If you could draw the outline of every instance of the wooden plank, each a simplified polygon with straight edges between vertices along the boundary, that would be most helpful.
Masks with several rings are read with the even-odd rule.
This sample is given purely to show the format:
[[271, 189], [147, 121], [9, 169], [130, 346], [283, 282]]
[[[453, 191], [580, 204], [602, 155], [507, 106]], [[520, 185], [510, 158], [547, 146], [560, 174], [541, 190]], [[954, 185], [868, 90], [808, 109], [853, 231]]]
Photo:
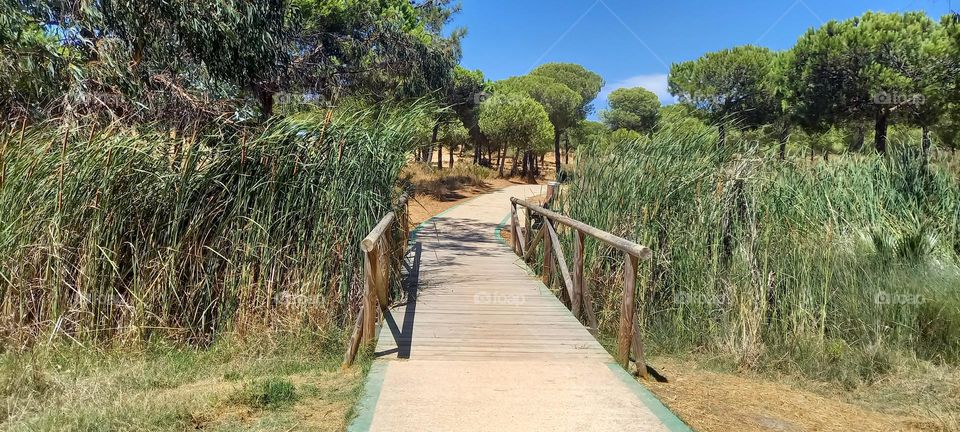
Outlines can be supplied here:
[[546, 228], [551, 239], [551, 246], [561, 274], [568, 295], [570, 299], [571, 309], [575, 317], [579, 314], [580, 302], [580, 297], [575, 294], [574, 283], [569, 270], [567, 266], [561, 243], [557, 234], [551, 223], [547, 220], [545, 222]]
[[629, 357], [632, 341], [635, 313], [636, 275], [637, 277], [638, 258], [628, 253], [624, 253], [624, 289], [621, 307], [620, 322], [618, 340], [618, 355], [617, 359], [623, 367], [628, 368], [629, 364]]
[[595, 238], [612, 247], [641, 259], [647, 260], [652, 257], [652, 251], [647, 247], [638, 244], [570, 218], [542, 207], [534, 205], [522, 200], [511, 198], [512, 203], [526, 207], [539, 214], [553, 221], [580, 231]]

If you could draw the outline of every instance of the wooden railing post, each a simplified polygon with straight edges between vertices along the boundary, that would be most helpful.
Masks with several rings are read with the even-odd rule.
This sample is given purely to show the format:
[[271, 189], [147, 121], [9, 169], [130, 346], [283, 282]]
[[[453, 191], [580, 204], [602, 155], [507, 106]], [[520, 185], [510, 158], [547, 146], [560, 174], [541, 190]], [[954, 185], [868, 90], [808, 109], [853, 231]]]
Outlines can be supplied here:
[[638, 258], [628, 253], [624, 253], [624, 288], [621, 309], [618, 343], [618, 360], [625, 368], [629, 368], [629, 356], [633, 339], [633, 335], [635, 312], [636, 279], [637, 275]]
[[[545, 283], [551, 282], [553, 277], [553, 258], [556, 258], [567, 289], [562, 294], [569, 297], [571, 309], [576, 315], [578, 308], [582, 310], [590, 327], [591, 333], [596, 334], [598, 326], [591, 293], [585, 277], [585, 260], [584, 256], [585, 238], [588, 235], [598, 241], [624, 253], [624, 286], [620, 317], [616, 359], [628, 370], [631, 352], [637, 364], [638, 373], [646, 378], [646, 363], [641, 330], [637, 322], [636, 302], [638, 261], [651, 259], [652, 251], [648, 248], [545, 208], [516, 198], [511, 198], [512, 205], [525, 207], [527, 233], [522, 240], [526, 246], [524, 256], [525, 261], [531, 259], [540, 241], [544, 241], [543, 279]], [[564, 260], [562, 248], [553, 223], [559, 224], [574, 230], [574, 246], [573, 271], [571, 276]], [[543, 219], [543, 228], [534, 236], [531, 227], [534, 214]], [[555, 187], [549, 195], [554, 196], [556, 192]]]
[[515, 254], [522, 255], [522, 251], [520, 249], [520, 240], [518, 234], [517, 218], [516, 205], [511, 203], [510, 225], [511, 231], [511, 245], [513, 250]]
[[573, 292], [580, 300], [580, 307], [590, 327], [593, 332], [597, 331], [597, 317], [593, 311], [593, 296], [591, 296], [584, 280], [583, 271], [583, 243], [586, 236], [579, 230], [574, 229], [573, 234]]
[[389, 306], [389, 278], [391, 270], [391, 262], [392, 258], [391, 254], [393, 242], [390, 235], [386, 235], [381, 240], [381, 242], [376, 252], [376, 258], [379, 260], [377, 284], [377, 299], [381, 310], [386, 310]]
[[401, 262], [406, 255], [407, 249], [409, 245], [410, 238], [409, 200], [408, 195], [405, 194], [401, 199], [399, 212], [400, 216], [399, 221], [401, 237], [401, 242], [398, 254], [399, 254]]
[[644, 379], [648, 379], [647, 364], [646, 366], [644, 348], [641, 331], [638, 324], [634, 322], [632, 345], [632, 350], [637, 368], [637, 374]]
[[364, 320], [364, 308], [361, 308], [358, 315], [349, 343], [342, 366], [345, 368], [350, 366], [354, 361], [359, 350], [361, 343]]
[[376, 285], [378, 261], [374, 255], [376, 248], [363, 254], [364, 260], [364, 267], [363, 310], [361, 314], [363, 318], [363, 322], [361, 334], [361, 343], [366, 344], [372, 340], [375, 330], [375, 324], [376, 314], [375, 314]]
[[580, 301], [580, 297], [575, 290], [575, 284], [572, 278], [566, 263], [564, 252], [557, 233], [551, 222], [545, 219], [545, 227], [551, 240], [551, 246], [565, 289], [570, 301], [570, 309], [574, 316], [579, 315]]
[[[544, 235], [543, 238], [544, 249], [543, 256], [543, 264], [542, 279], [544, 283], [549, 287], [552, 280], [553, 272], [552, 273], [553, 247], [552, 240], [550, 235]], [[548, 229], [549, 219], [544, 218], [541, 230], [542, 232], [547, 233]]]
[[[343, 363], [343, 367], [349, 367], [355, 359], [361, 345], [370, 343], [375, 336], [376, 324], [381, 315], [377, 309], [377, 304], [385, 314], [390, 305], [390, 289], [394, 266], [401, 263], [406, 254], [406, 248], [409, 242], [409, 219], [407, 195], [403, 195], [396, 204], [397, 210], [386, 214], [361, 242], [360, 247], [363, 259], [363, 284], [360, 308]], [[399, 225], [399, 234], [395, 229], [395, 225]]]
[[524, 242], [525, 240], [524, 249], [524, 255], [526, 256], [529, 252], [532, 246], [533, 240], [531, 231], [532, 227], [531, 211], [528, 207], [524, 207], [525, 211], [525, 219], [524, 223], [525, 231]]

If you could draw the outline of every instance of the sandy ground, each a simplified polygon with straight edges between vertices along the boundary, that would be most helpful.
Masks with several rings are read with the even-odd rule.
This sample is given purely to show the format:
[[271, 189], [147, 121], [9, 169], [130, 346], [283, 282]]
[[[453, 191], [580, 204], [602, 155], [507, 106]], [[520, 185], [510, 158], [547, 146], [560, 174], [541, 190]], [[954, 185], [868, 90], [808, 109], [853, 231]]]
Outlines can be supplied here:
[[662, 373], [670, 379], [669, 383], [647, 383], [648, 388], [695, 430], [702, 431], [924, 431], [947, 430], [933, 421], [911, 417], [885, 414], [869, 410], [862, 407], [795, 388], [787, 384], [746, 375], [717, 373], [700, 368], [696, 363], [666, 358], [655, 358], [650, 361]]
[[528, 184], [518, 179], [508, 179], [494, 178], [486, 181], [485, 186], [466, 186], [445, 197], [440, 198], [425, 194], [417, 195], [410, 203], [409, 211], [411, 228], [415, 227], [426, 220], [476, 196], [493, 192], [510, 186]]

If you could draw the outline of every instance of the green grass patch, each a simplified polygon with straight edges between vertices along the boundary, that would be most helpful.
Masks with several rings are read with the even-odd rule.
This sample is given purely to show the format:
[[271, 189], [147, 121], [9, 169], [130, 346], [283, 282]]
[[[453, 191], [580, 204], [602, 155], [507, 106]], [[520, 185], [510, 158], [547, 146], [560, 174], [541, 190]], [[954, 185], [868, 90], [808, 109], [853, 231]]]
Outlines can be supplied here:
[[256, 380], [245, 384], [243, 388], [237, 391], [230, 399], [251, 407], [261, 409], [276, 409], [289, 406], [295, 402], [298, 398], [298, 394], [293, 383], [288, 378], [274, 377], [268, 377], [268, 378]]

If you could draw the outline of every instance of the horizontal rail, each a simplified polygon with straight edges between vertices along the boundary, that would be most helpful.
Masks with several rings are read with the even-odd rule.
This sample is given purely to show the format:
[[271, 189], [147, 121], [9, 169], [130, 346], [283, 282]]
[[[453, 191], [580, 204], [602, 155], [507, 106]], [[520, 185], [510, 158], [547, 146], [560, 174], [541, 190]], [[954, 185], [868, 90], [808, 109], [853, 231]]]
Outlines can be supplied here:
[[[642, 378], [647, 378], [646, 365], [641, 329], [637, 323], [636, 309], [638, 277], [638, 261], [652, 259], [652, 251], [648, 248], [542, 207], [516, 198], [511, 198], [511, 229], [514, 236], [514, 249], [525, 261], [529, 260], [540, 243], [544, 245], [542, 272], [544, 283], [551, 286], [553, 280], [555, 260], [561, 275], [561, 281], [566, 289], [560, 292], [568, 298], [564, 301], [576, 317], [585, 318], [592, 334], [596, 334], [598, 327], [592, 296], [584, 274], [584, 238], [588, 235], [624, 254], [623, 279], [624, 286], [619, 317], [619, 330], [617, 336], [617, 361], [628, 370], [632, 352], [637, 371]], [[573, 273], [568, 269], [560, 239], [553, 224], [562, 224], [575, 230], [573, 248]], [[516, 217], [516, 206], [526, 207], [526, 230], [521, 238], [516, 234], [522, 231]], [[536, 236], [531, 235], [533, 213], [543, 217], [542, 226]], [[552, 196], [555, 191], [551, 189], [548, 195]]]
[[361, 242], [361, 249], [365, 252], [371, 252], [375, 247], [377, 243], [387, 230], [389, 230], [396, 218], [396, 214], [394, 212], [390, 212], [385, 216]]
[[567, 226], [595, 238], [608, 245], [623, 252], [643, 260], [649, 260], [652, 256], [652, 250], [649, 248], [599, 229], [547, 209], [516, 198], [511, 198], [512, 203], [525, 207], [553, 221]]
[[[390, 212], [385, 215], [371, 231], [361, 242], [361, 249], [365, 252], [370, 252], [375, 248], [376, 244], [384, 234], [384, 233], [388, 231], [396, 219], [396, 212]], [[408, 201], [408, 195], [404, 194], [398, 199], [397, 208], [405, 208]]]

